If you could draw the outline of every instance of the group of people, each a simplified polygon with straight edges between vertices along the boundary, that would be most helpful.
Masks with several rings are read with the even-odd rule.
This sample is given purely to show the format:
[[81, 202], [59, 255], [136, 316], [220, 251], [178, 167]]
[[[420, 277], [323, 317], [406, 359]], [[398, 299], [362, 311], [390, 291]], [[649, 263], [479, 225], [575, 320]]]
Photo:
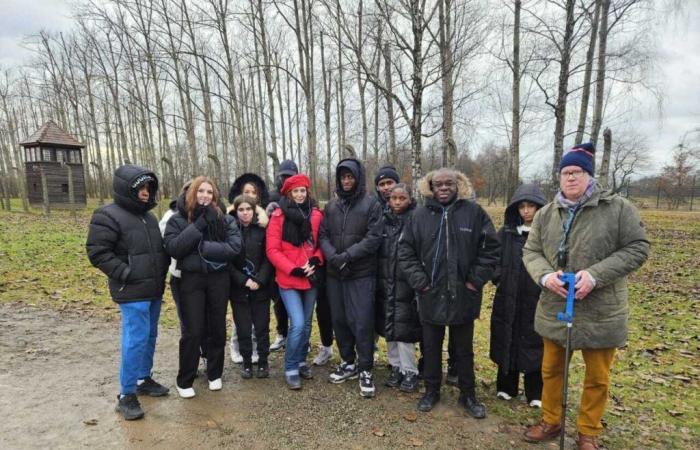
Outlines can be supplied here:
[[[532, 407], [542, 407], [543, 420], [527, 430], [523, 438], [534, 443], [559, 436], [565, 328], [555, 317], [563, 308], [566, 288], [559, 277], [564, 272], [576, 272], [576, 310], [572, 349], [581, 349], [587, 366], [578, 424], [580, 449], [595, 449], [608, 392], [610, 367], [616, 347], [625, 345], [627, 312], [626, 276], [645, 261], [649, 247], [638, 213], [626, 200], [602, 189], [593, 176], [594, 146], [587, 144], [572, 148], [562, 159], [560, 191], [550, 204], [535, 185], [521, 185], [506, 209], [503, 227], [497, 233], [487, 212], [477, 204], [469, 178], [451, 168], [435, 170], [416, 182], [422, 205], [392, 166], [380, 167], [374, 179], [375, 192], [367, 192], [364, 166], [355, 158], [340, 160], [335, 171], [335, 195], [321, 211], [311, 192], [312, 181], [290, 161], [281, 162], [275, 181], [276, 192], [269, 193], [263, 178], [252, 173], [239, 176], [230, 188], [226, 208], [214, 180], [201, 176], [187, 183], [159, 224], [150, 211], [154, 206], [159, 182], [154, 172], [134, 165], [121, 166], [114, 174], [114, 203], [94, 211], [86, 243], [90, 261], [108, 276], [111, 296], [119, 305], [122, 318], [122, 344], [117, 411], [129, 420], [144, 417], [137, 395], [165, 396], [170, 390], [150, 377], [167, 270], [180, 322], [179, 365], [175, 389], [182, 398], [192, 398], [200, 360], [205, 360], [209, 390], [221, 390], [227, 332], [226, 317], [229, 302], [233, 313], [231, 353], [243, 379], [269, 377], [268, 353], [284, 347], [284, 382], [295, 391], [314, 376], [308, 357], [314, 307], [321, 337], [321, 348], [313, 363], [323, 365], [333, 357], [332, 345], [335, 338], [341, 362], [328, 376], [332, 384], [358, 379], [360, 395], [370, 398], [375, 396], [373, 369], [378, 336], [384, 336], [390, 370], [385, 385], [406, 392], [417, 392], [421, 377], [426, 388], [416, 407], [429, 412], [441, 398], [443, 340], [449, 327], [448, 383], [459, 386], [459, 403], [474, 419], [486, 417], [486, 409], [476, 396], [473, 346], [474, 322], [480, 315], [483, 288], [489, 281], [497, 285], [491, 320], [491, 358], [498, 366], [497, 397], [507, 401], [518, 395], [520, 373], [524, 374], [525, 397]], [[276, 340], [270, 345], [270, 301], [277, 319]]]

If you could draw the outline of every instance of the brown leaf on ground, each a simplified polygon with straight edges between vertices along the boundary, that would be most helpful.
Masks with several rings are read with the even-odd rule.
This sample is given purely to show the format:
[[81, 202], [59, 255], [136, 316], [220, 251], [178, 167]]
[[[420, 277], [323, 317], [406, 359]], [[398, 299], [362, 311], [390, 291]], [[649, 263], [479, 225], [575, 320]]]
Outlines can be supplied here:
[[409, 412], [404, 414], [403, 413], [403, 418], [408, 421], [411, 422], [415, 422], [417, 419], [417, 414], [414, 412]]
[[382, 430], [378, 428], [373, 428], [372, 433], [376, 436], [380, 437], [384, 437], [385, 436], [385, 432]]
[[84, 424], [89, 426], [93, 426], [98, 424], [98, 420], [93, 418], [94, 419], [88, 419], [83, 421]]

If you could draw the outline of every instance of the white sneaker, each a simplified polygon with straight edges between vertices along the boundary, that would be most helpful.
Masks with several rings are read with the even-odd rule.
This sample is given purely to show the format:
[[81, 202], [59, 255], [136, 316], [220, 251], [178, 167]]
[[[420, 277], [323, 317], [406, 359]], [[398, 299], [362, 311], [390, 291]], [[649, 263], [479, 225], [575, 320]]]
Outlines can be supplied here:
[[222, 380], [223, 379], [219, 378], [218, 379], [209, 381], [209, 390], [213, 391], [217, 391], [222, 389]]
[[326, 364], [331, 360], [334, 355], [332, 347], [327, 347], [322, 345], [318, 347], [320, 348], [319, 352], [313, 360], [313, 365], [322, 366]]
[[497, 398], [508, 401], [512, 399], [512, 397], [508, 394], [506, 392], [500, 391], [496, 394]]
[[542, 403], [541, 400], [533, 400], [529, 402], [529, 406], [533, 408], [540, 408], [542, 407]]
[[177, 391], [180, 397], [186, 399], [192, 398], [195, 396], [195, 392], [193, 388], [192, 387], [188, 388], [181, 388], [178, 386], [176, 386]]
[[231, 357], [232, 361], [237, 364], [242, 364], [243, 362], [243, 358], [240, 352], [239, 348], [239, 344], [237, 338], [235, 341], [232, 337], [230, 345]]
[[259, 356], [256, 350], [254, 350], [251, 357], [251, 361], [253, 364], [257, 364], [259, 361]]
[[277, 351], [285, 347], [286, 343], [286, 338], [280, 334], [277, 334], [275, 339], [274, 341], [270, 346], [270, 351], [273, 352]]

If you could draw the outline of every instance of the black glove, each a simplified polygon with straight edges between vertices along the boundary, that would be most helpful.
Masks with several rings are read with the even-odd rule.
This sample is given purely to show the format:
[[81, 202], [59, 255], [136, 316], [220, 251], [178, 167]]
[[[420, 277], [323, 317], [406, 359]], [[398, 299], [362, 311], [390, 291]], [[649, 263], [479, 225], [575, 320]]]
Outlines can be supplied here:
[[318, 257], [314, 256], [310, 258], [308, 262], [310, 266], [316, 267], [320, 265], [321, 263], [320, 259]]
[[330, 263], [335, 269], [340, 270], [343, 265], [347, 266], [347, 265], [349, 261], [349, 255], [346, 253], [341, 253], [335, 255], [330, 258]]
[[304, 278], [306, 277], [306, 275], [304, 271], [301, 267], [296, 267], [291, 271], [290, 275], [295, 277]]
[[208, 224], [209, 223], [215, 223], [218, 219], [218, 212], [214, 205], [210, 204], [210, 205], [206, 207], [205, 214], [205, 218]]

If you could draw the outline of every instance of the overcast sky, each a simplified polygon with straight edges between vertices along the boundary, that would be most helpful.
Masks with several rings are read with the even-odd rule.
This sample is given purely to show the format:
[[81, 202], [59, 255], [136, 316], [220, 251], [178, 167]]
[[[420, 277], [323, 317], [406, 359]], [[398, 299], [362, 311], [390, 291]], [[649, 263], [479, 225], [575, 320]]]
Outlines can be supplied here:
[[[667, 161], [673, 148], [685, 132], [700, 128], [700, 0], [688, 0], [684, 17], [673, 19], [662, 25], [655, 32], [659, 33], [661, 68], [656, 76], [662, 83], [664, 96], [663, 115], [659, 114], [656, 99], [644, 93], [640, 99], [643, 106], [629, 114], [633, 127], [647, 135], [654, 165], [649, 171], [654, 172]], [[22, 45], [27, 35], [46, 29], [56, 31], [68, 29], [71, 25], [69, 14], [71, 1], [65, 0], [0, 0], [0, 66], [5, 68], [20, 65], [32, 55]]]

